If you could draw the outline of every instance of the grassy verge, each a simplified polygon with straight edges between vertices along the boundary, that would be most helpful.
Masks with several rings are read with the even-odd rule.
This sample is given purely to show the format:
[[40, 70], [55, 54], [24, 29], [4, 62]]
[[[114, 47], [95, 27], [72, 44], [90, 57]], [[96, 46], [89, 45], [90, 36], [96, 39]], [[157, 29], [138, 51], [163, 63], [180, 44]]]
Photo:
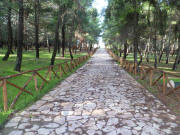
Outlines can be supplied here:
[[[38, 91], [36, 91], [34, 87], [34, 83], [32, 80], [31, 82], [26, 89], [32, 92], [33, 94], [33, 96], [29, 95], [30, 94], [23, 93], [18, 100], [13, 110], [9, 110], [8, 112], [3, 112], [2, 92], [2, 88], [0, 88], [0, 113], [0, 127], [2, 127], [8, 118], [8, 117], [12, 112], [21, 110], [30, 105], [39, 99], [45, 94], [53, 88], [63, 80], [70, 75], [75, 71], [81, 66], [85, 63], [82, 63], [76, 68], [72, 70], [73, 71], [66, 74], [63, 74], [59, 79], [55, 78], [54, 78], [40, 90]], [[34, 52], [29, 52], [24, 54], [24, 55], [28, 56], [23, 59], [23, 64], [22, 68], [24, 71], [42, 67], [42, 66], [46, 66], [49, 65], [50, 59], [51, 54], [45, 51], [44, 51], [40, 53], [44, 55], [40, 55], [41, 57], [38, 61], [38, 62], [34, 60]], [[3, 63], [1, 67], [0, 68], [0, 75], [3, 76], [4, 76], [17, 73], [14, 70], [13, 72], [13, 68], [15, 57], [13, 56], [11, 56], [9, 60], [6, 62], [2, 61], [0, 61], [2, 63]], [[25, 74], [21, 76], [14, 78], [13, 78], [8, 81], [12, 82], [17, 85], [22, 87], [32, 74], [33, 73], [29, 74]], [[19, 91], [19, 90], [15, 88], [8, 85], [7, 87], [8, 99], [8, 105], [10, 105], [12, 101], [15, 97]], [[57, 57], [56, 63], [59, 63], [64, 61], [70, 58], [71, 57], [67, 54], [66, 53], [65, 58]], [[80, 54], [74, 55], [74, 58], [76, 58], [83, 55], [86, 55], [86, 53], [82, 53]], [[38, 72], [43, 76], [45, 76], [47, 70], [42, 70], [44, 71]], [[38, 79], [38, 85], [39, 87], [42, 81], [39, 77]], [[0, 56], [0, 59], [2, 59], [2, 56]], [[9, 65], [8, 66], [7, 62], [9, 63]]]

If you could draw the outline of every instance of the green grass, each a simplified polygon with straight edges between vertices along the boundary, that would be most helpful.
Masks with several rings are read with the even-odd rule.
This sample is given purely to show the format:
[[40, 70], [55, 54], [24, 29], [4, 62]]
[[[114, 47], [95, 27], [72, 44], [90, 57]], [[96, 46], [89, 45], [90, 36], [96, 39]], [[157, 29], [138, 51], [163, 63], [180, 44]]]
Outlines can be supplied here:
[[[162, 70], [173, 74], [180, 75], [180, 64], [175, 72], [174, 70], [173, 72], [172, 68], [174, 63], [175, 57], [170, 56], [169, 63], [170, 64], [166, 64], [166, 57], [163, 55], [162, 59], [160, 63], [158, 62], [157, 66], [159, 67], [156, 67], [160, 70]], [[154, 56], [150, 55], [149, 56], [149, 61], [150, 59], [149, 64], [146, 60], [146, 58], [143, 58], [143, 60], [142, 64], [144, 64], [148, 65], [152, 67], [154, 67]], [[170, 80], [173, 80], [175, 82], [180, 82], [180, 78], [179, 78], [172, 76], [168, 76]], [[127, 56], [127, 60], [129, 61], [133, 61], [134, 60], [133, 58], [133, 54], [131, 53]], [[138, 61], [140, 59], [139, 55], [138, 57]], [[161, 82], [163, 81], [161, 78]]]
[[[24, 51], [23, 53], [22, 70], [23, 71], [25, 71], [42, 67], [48, 66], [50, 64], [50, 60], [52, 55], [50, 52], [49, 54], [47, 50], [40, 51], [40, 59], [37, 61], [35, 57], [35, 50], [33, 51], [27, 51], [29, 52]], [[10, 55], [10, 59], [9, 57], [8, 61], [2, 61], [2, 59], [4, 55], [6, 50], [0, 50], [0, 76], [6, 76], [11, 74], [15, 74], [19, 72], [14, 71], [14, 68], [16, 60], [16, 52], [13, 53], [15, 54]], [[59, 54], [58, 53], [56, 59], [55, 64], [62, 62], [65, 60], [71, 59], [70, 58], [70, 56], [67, 52], [65, 55], [65, 58], [59, 56]], [[87, 54], [85, 53], [80, 53], [82, 54], [78, 54], [74, 55], [74, 58], [76, 58], [80, 56]]]
[[[166, 71], [173, 73], [175, 73], [179, 72], [180, 74], [180, 67], [179, 65], [176, 71], [173, 71], [172, 69], [175, 59], [175, 57], [170, 56], [169, 63], [170, 64], [166, 64], [166, 57], [163, 55], [162, 59], [160, 63], [158, 62], [157, 66], [158, 64], [158, 69]], [[149, 58], [150, 62], [148, 63], [146, 62], [146, 58], [143, 57], [143, 62], [142, 63], [153, 67], [154, 65], [154, 56], [153, 55], [149, 55]], [[127, 60], [132, 61], [133, 61], [133, 54], [131, 53], [127, 56]], [[140, 59], [139, 55], [138, 57], [138, 61]]]
[[[158, 61], [157, 65], [157, 69], [171, 73], [176, 75], [180, 75], [180, 65], [178, 65], [178, 67], [176, 71], [173, 71], [172, 68], [175, 60], [175, 56], [171, 56], [171, 54], [169, 58], [169, 62], [170, 63], [166, 64], [166, 59], [165, 55], [163, 55], [160, 64]], [[154, 67], [154, 57], [153, 55], [149, 55], [149, 62], [147, 62], [145, 57], [143, 57], [142, 65], [143, 64], [148, 65], [152, 67]], [[175, 82], [180, 82], [180, 78], [175, 77], [172, 75], [168, 75], [168, 77], [169, 79], [174, 81]], [[127, 56], [126, 60], [131, 61], [133, 62], [134, 60], [133, 53], [129, 53]], [[138, 55], [138, 62], [140, 59], [140, 55]], [[158, 76], [158, 73], [156, 73], [156, 76]], [[160, 81], [163, 82], [162, 78]], [[123, 54], [122, 57], [123, 59]], [[159, 61], [159, 56], [158, 59]]]
[[[8, 115], [15, 111], [24, 109], [26, 107], [39, 99], [45, 94], [53, 88], [60, 82], [68, 76], [77, 69], [77, 68], [67, 74], [63, 74], [60, 78], [61, 79], [54, 78], [40, 90], [36, 91], [34, 87], [34, 81], [31, 81], [27, 87], [25, 89], [33, 93], [33, 96], [30, 95], [26, 93], [23, 93], [20, 97], [15, 105], [13, 110], [9, 110], [8, 112], [3, 112], [3, 103], [2, 90], [2, 86], [0, 89], [0, 111], [1, 109], [0, 116], [0, 127], [2, 127], [8, 117]], [[53, 54], [48, 53], [48, 51], [41, 51], [40, 54], [40, 58], [37, 62], [35, 59], [35, 53], [34, 51], [30, 51], [28, 52], [24, 52], [22, 66], [22, 71], [25, 71], [43, 67], [49, 65], [51, 56]], [[2, 59], [4, 51], [1, 50], [0, 57], [0, 76], [5, 76], [14, 74], [19, 73], [13, 70], [16, 57], [15, 54], [10, 57], [8, 61], [2, 61]], [[32, 74], [33, 73], [28, 73], [17, 77], [9, 79], [7, 80], [9, 81], [21, 87], [22, 87]], [[19, 90], [14, 87], [7, 85], [8, 105], [9, 107]], [[69, 54], [66, 54], [64, 58], [57, 56], [56, 60], [56, 64], [64, 61], [70, 58]], [[39, 73], [44, 77], [48, 69], [44, 69], [46, 70], [39, 71]], [[76, 58], [86, 54], [87, 53], [83, 53], [74, 55], [74, 58]], [[37, 78], [38, 82], [38, 86], [39, 88], [42, 81], [40, 78]], [[56, 71], [57, 67], [55, 67]]]

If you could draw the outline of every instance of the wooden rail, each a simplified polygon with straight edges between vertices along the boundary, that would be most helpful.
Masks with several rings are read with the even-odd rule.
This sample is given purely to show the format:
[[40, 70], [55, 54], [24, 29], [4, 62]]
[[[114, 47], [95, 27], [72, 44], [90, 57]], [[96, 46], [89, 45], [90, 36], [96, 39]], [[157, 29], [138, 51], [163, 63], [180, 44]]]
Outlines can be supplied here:
[[[170, 82], [170, 77], [172, 77], [179, 78], [180, 80], [180, 75], [174, 74], [157, 69], [154, 68], [148, 65], [142, 64], [140, 66], [138, 70], [137, 71], [137, 65], [136, 65], [131, 61], [126, 60], [122, 58], [121, 58], [115, 54], [109, 49], [107, 49], [108, 52], [113, 58], [114, 59], [119, 62], [122, 67], [127, 71], [131, 73], [132, 73], [138, 77], [142, 80], [147, 80], [149, 82], [149, 86], [157, 86], [158, 90], [165, 96], [170, 96], [168, 95], [174, 94], [178, 99], [180, 102], [180, 92], [177, 90], [180, 90], [180, 86], [177, 86], [175, 89]], [[167, 85], [171, 86], [168, 89]], [[138, 74], [137, 72], [138, 71]]]
[[[31, 70], [23, 72], [16, 74], [3, 77], [0, 77], [0, 89], [2, 86], [3, 94], [3, 104], [5, 113], [8, 109], [10, 109], [14, 108], [15, 105], [20, 96], [24, 93], [26, 93], [32, 96], [33, 96], [33, 93], [30, 91], [32, 90], [27, 90], [26, 88], [30, 83], [30, 82], [34, 81], [34, 87], [36, 91], [37, 91], [41, 90], [44, 86], [44, 85], [49, 83], [52, 79], [57, 78], [59, 79], [63, 74], [68, 74], [66, 73], [70, 72], [77, 67], [83, 62], [87, 60], [88, 58], [94, 54], [97, 49], [92, 49], [94, 50], [87, 54], [89, 55], [79, 57], [75, 59], [66, 61], [52, 66], [48, 66], [33, 70]], [[32, 74], [24, 84], [23, 86], [18, 86], [18, 85], [14, 83], [9, 81], [10, 79], [24, 75], [27, 74]], [[19, 90], [19, 91], [15, 97], [12, 102], [8, 100], [8, 97], [7, 90], [8, 92], [7, 85], [9, 85]], [[45, 76], [41, 75], [39, 72], [43, 70], [47, 70]], [[36, 78], [40, 78], [42, 80], [42, 84], [41, 82], [40, 87], [38, 87], [38, 79]], [[9, 107], [8, 104], [9, 102], [11, 102]]]

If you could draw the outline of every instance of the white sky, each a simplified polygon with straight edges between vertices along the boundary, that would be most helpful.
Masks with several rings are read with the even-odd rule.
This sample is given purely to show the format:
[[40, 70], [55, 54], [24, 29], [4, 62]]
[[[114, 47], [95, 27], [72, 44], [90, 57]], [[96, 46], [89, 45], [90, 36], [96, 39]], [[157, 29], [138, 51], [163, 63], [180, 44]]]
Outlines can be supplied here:
[[108, 3], [107, 0], [94, 0], [93, 4], [91, 5], [96, 8], [97, 8], [97, 9], [99, 13], [99, 15], [104, 7], [105, 9]]
[[[103, 22], [104, 18], [104, 16], [102, 14], [102, 10], [107, 7], [108, 3], [107, 0], [94, 0], [93, 4], [91, 5], [98, 10], [98, 13], [100, 17], [101, 22]], [[100, 47], [104, 47], [104, 43], [102, 41], [102, 37], [99, 38], [99, 43]]]
[[[94, 0], [93, 4], [91, 5], [98, 10], [99, 15], [101, 15], [103, 9], [107, 7], [108, 3], [107, 0]], [[100, 16], [101, 21], [103, 21], [104, 17], [102, 16]]]

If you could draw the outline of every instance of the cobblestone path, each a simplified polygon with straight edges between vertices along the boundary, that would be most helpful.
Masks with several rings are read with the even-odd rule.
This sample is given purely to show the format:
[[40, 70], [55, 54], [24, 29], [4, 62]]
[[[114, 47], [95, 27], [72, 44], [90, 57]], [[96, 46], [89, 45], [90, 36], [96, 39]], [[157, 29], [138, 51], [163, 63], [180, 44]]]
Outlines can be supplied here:
[[69, 77], [41, 99], [33, 105], [21, 112], [16, 114], [5, 126], [1, 134], [6, 135], [6, 134], [13, 135], [37, 135], [35, 134], [44, 135], [73, 135], [75, 134], [80, 135], [84, 134], [93, 135], [102, 135], [106, 134], [111, 135], [164, 135], [168, 134], [176, 135], [180, 134], [180, 124], [178, 124], [176, 116], [172, 115], [170, 110], [166, 108], [163, 104], [139, 84], [114, 62], [104, 49], [99, 49], [91, 59], [81, 68], [75, 73]]

